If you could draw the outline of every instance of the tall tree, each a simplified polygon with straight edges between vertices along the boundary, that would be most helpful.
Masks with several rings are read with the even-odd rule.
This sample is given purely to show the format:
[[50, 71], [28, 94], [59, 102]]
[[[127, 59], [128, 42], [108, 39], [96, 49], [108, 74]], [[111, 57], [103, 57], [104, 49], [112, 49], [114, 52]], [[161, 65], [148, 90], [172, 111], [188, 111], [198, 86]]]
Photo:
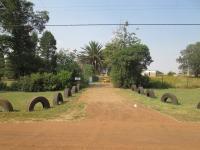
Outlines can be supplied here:
[[110, 44], [114, 44], [115, 45], [120, 49], [133, 46], [134, 45], [137, 43], [140, 43], [140, 40], [137, 38], [135, 33], [131, 32], [128, 31], [128, 22], [124, 23], [126, 24], [120, 26], [114, 33], [114, 36]]
[[196, 42], [198, 43], [188, 45], [186, 49], [181, 51], [181, 55], [177, 60], [178, 63], [180, 63], [179, 69], [180, 69], [185, 73], [190, 73], [196, 76], [197, 78], [200, 74], [200, 42]]
[[68, 50], [61, 49], [57, 54], [57, 70], [58, 72], [64, 70], [68, 70], [66, 71], [72, 72], [75, 68], [76, 60], [75, 62], [76, 57], [75, 53], [71, 52]]
[[104, 61], [104, 65], [109, 69], [111, 69], [112, 64], [113, 56], [116, 52], [121, 50], [125, 48], [134, 46], [136, 44], [140, 43], [140, 39], [137, 38], [135, 33], [131, 32], [128, 31], [128, 22], [127, 22], [123, 25], [122, 25], [115, 31], [112, 39], [111, 42], [107, 43], [104, 50], [103, 51]]
[[97, 42], [96, 41], [93, 41], [89, 42], [89, 45], [86, 45], [83, 49], [82, 47], [83, 51], [80, 53], [79, 57], [80, 61], [86, 64], [90, 64], [93, 65], [93, 69], [94, 68], [96, 73], [100, 73], [102, 65], [103, 65], [103, 53], [102, 48], [103, 46]]
[[[0, 0], [4, 5], [6, 9], [2, 11], [1, 10], [0, 17], [1, 31], [0, 39], [2, 39], [1, 36], [6, 37], [3, 44], [10, 48], [7, 52], [10, 60], [13, 65], [14, 72], [16, 77], [22, 76], [37, 71], [37, 67], [32, 64], [34, 64], [36, 60], [35, 53], [35, 41], [33, 40], [33, 36], [36, 36], [32, 33], [40, 31], [39, 32], [43, 31], [45, 27], [45, 23], [49, 21], [48, 13], [45, 11], [35, 12], [33, 9], [34, 4], [27, 0]], [[3, 41], [1, 40], [0, 40], [1, 43]]]
[[55, 72], [56, 70], [56, 58], [57, 60], [56, 51], [56, 41], [52, 33], [48, 31], [45, 31], [42, 36], [40, 40], [40, 52], [42, 59], [43, 57], [45, 67], [44, 70], [44, 71], [49, 72]]
[[149, 50], [147, 46], [142, 44], [136, 44], [136, 45], [126, 48], [123, 49], [115, 53], [113, 57], [112, 64], [111, 76], [113, 82], [116, 87], [128, 87], [132, 84], [138, 84], [136, 85], [143, 84], [141, 72], [146, 69], [147, 69], [147, 65], [148, 66], [151, 64], [152, 60]]
[[5, 62], [4, 55], [1, 49], [0, 50], [0, 81], [1, 79], [4, 75], [5, 67]]

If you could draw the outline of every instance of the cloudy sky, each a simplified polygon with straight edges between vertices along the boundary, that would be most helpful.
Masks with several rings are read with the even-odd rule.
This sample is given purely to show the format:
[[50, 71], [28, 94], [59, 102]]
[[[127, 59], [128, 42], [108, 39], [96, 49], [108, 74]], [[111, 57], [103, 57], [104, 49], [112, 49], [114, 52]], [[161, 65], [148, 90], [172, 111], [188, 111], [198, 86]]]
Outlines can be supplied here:
[[[127, 21], [134, 24], [149, 23], [166, 23], [171, 24], [186, 23], [200, 23], [199, 19], [200, 17], [200, 0], [31, 0], [35, 5], [35, 10], [49, 10], [50, 20], [48, 24], [56, 25], [54, 24], [65, 24], [110, 23], [123, 23]], [[180, 51], [184, 49], [188, 44], [200, 41], [200, 26], [129, 26], [129, 32], [135, 32], [145, 45], [146, 44], [150, 49], [151, 55], [154, 61], [148, 69], [155, 70], [159, 70], [164, 72], [173, 71], [178, 72], [178, 64], [176, 63], [176, 59], [179, 55]], [[117, 26], [97, 26], [93, 27], [48, 27], [47, 29], [51, 31], [56, 38], [58, 43], [57, 47], [60, 48], [81, 50], [81, 48], [91, 40], [96, 40], [103, 44], [104, 44], [111, 40], [112, 34], [117, 28]]]

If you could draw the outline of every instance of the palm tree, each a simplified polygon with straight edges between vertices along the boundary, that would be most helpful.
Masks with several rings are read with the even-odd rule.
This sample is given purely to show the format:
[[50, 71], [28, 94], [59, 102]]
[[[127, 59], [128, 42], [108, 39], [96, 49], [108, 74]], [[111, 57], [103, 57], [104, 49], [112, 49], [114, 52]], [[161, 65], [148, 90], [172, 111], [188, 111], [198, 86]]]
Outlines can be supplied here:
[[95, 73], [100, 73], [101, 68], [103, 63], [103, 59], [102, 48], [103, 46], [99, 43], [95, 41], [90, 41], [88, 45], [84, 45], [86, 46], [84, 47], [82, 52], [80, 52], [79, 56], [79, 60], [83, 63], [88, 64], [94, 65], [93, 66]]

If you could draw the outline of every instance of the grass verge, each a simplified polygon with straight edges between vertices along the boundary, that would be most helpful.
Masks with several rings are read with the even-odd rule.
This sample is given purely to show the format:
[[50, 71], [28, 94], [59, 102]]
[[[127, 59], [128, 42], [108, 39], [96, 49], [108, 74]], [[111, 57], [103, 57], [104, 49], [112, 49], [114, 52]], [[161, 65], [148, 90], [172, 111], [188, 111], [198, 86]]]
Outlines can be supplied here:
[[[9, 100], [12, 104], [14, 108], [15, 112], [4, 113], [6, 112], [0, 112], [0, 122], [17, 121], [39, 121], [55, 119], [58, 120], [68, 120], [79, 119], [83, 117], [84, 113], [85, 103], [78, 101], [78, 99], [80, 95], [84, 90], [79, 93], [67, 99], [65, 99], [65, 103], [61, 105], [54, 107], [52, 103], [53, 99], [53, 97], [56, 92], [5, 92], [0, 92], [0, 97]], [[49, 101], [51, 106], [51, 108], [46, 110], [42, 110], [42, 106], [41, 104], [37, 104], [34, 112], [27, 112], [26, 110], [27, 102], [33, 98], [38, 96], [42, 96], [46, 97]], [[59, 91], [62, 92], [64, 91]]]
[[[200, 101], [200, 89], [171, 89], [155, 90], [155, 95], [156, 93], [157, 98], [154, 99], [146, 97], [145, 95], [140, 95], [135, 92], [132, 91], [127, 89], [119, 89], [120, 93], [124, 96], [125, 96], [129, 99], [133, 100], [142, 104], [149, 108], [151, 108], [174, 117], [175, 118], [178, 120], [183, 121], [190, 121], [199, 122], [200, 120], [200, 109], [197, 109], [197, 105]], [[165, 93], [172, 93], [176, 95], [180, 103], [180, 105], [173, 105], [169, 103], [162, 103], [160, 100], [162, 96]]]

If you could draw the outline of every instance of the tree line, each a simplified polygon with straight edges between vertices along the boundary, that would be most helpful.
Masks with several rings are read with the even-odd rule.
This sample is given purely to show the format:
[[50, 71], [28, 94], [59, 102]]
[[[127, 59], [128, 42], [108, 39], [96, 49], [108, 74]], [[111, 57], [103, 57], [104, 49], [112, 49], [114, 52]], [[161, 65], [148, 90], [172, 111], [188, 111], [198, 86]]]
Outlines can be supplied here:
[[[0, 0], [5, 5], [6, 9], [1, 10], [0, 17], [1, 30], [0, 41], [0, 57], [1, 73], [1, 77], [4, 71], [5, 76], [17, 78], [21, 76], [24, 76], [31, 73], [41, 71], [55, 71], [55, 64], [56, 58], [55, 54], [56, 50], [56, 41], [53, 35], [48, 31], [44, 31], [45, 25], [49, 20], [49, 16], [47, 11], [35, 12], [33, 8], [34, 4], [28, 1], [22, 0]], [[42, 34], [42, 37], [39, 39], [37, 34]]]
[[[128, 87], [133, 84], [139, 85], [148, 83], [149, 79], [141, 75], [141, 72], [148, 68], [149, 65], [153, 62], [148, 46], [142, 43], [141, 40], [136, 37], [136, 34], [128, 31], [128, 22], [121, 26], [119, 28], [114, 34], [114, 38], [104, 46], [98, 42], [94, 41], [89, 42], [89, 44], [84, 46], [80, 52], [75, 51], [71, 52], [64, 50], [57, 51], [56, 40], [53, 34], [49, 31], [45, 30], [45, 25], [50, 20], [48, 11], [34, 11], [34, 4], [27, 0], [0, 0], [7, 9], [0, 10], [0, 77], [14, 78], [18, 79], [23, 76], [29, 75], [33, 73], [57, 73], [63, 70], [71, 72], [73, 77], [78, 76], [83, 72], [88, 75], [99, 74], [106, 69], [107, 73], [110, 75], [115, 86], [120, 87]], [[199, 51], [199, 42], [188, 46], [186, 49], [181, 52], [181, 56], [176, 60], [181, 64], [179, 68], [186, 72], [187, 70], [196, 76], [198, 76], [200, 72]]]

